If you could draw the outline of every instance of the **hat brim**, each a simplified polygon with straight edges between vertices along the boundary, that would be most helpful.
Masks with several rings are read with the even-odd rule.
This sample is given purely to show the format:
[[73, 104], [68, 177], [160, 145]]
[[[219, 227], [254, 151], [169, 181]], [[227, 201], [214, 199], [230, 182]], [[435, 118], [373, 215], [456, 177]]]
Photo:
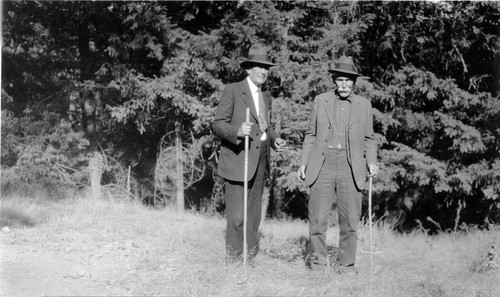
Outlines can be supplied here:
[[353, 76], [360, 76], [362, 75], [358, 73], [353, 71], [345, 70], [337, 70], [333, 69], [335, 70], [328, 70], [329, 73], [334, 74], [347, 74]]
[[257, 60], [247, 60], [240, 63], [240, 66], [245, 68], [247, 66], [250, 64], [259, 64], [269, 66], [275, 66], [276, 64], [270, 62], [266, 62]]

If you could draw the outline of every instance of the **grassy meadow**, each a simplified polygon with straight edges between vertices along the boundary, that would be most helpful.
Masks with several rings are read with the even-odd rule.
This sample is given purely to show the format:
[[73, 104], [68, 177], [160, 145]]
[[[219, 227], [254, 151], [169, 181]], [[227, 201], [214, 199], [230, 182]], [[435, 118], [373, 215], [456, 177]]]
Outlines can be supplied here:
[[[337, 274], [330, 271], [310, 272], [305, 268], [302, 257], [308, 226], [304, 221], [281, 221], [269, 220], [262, 226], [261, 251], [253, 267], [225, 263], [224, 250], [225, 219], [192, 212], [177, 213], [171, 206], [161, 210], [149, 208], [134, 201], [115, 201], [82, 196], [58, 201], [13, 197], [1, 199], [1, 227], [9, 226], [10, 236], [2, 235], [1, 246], [31, 244], [44, 251], [55, 250], [61, 251], [68, 257], [78, 258], [92, 274], [109, 284], [109, 288], [101, 291], [102, 296], [120, 295], [135, 296], [380, 296], [500, 296], [500, 228], [488, 231], [472, 230], [467, 233], [443, 234], [431, 237], [418, 232], [403, 235], [393, 233], [388, 227], [373, 227], [373, 274], [370, 278], [369, 235], [368, 226], [363, 226], [359, 232], [358, 274]], [[331, 227], [328, 234], [328, 246], [337, 247], [337, 228]]]

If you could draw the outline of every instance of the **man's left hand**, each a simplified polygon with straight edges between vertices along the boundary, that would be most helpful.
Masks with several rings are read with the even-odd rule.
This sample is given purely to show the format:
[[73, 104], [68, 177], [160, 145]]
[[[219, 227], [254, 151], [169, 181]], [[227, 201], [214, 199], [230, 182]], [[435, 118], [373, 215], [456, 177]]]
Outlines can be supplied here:
[[377, 175], [379, 171], [379, 167], [377, 165], [373, 164], [369, 164], [368, 169], [368, 175], [369, 177], [373, 177]]
[[284, 139], [278, 138], [275, 140], [275, 144], [276, 150], [277, 152], [281, 152], [285, 149], [286, 145], [286, 141]]

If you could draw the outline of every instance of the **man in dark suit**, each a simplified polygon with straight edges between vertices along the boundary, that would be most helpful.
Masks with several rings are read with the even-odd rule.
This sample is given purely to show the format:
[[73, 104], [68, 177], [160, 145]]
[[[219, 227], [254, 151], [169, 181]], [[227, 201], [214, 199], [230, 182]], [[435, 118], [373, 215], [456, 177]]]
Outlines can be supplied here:
[[351, 57], [342, 56], [335, 63], [335, 68], [329, 71], [332, 75], [336, 85], [336, 90], [318, 95], [314, 100], [311, 118], [304, 139], [301, 163], [297, 173], [299, 180], [303, 181], [311, 188], [308, 205], [309, 217], [309, 253], [306, 259], [306, 265], [311, 269], [323, 269], [331, 263], [327, 258], [326, 233], [328, 226], [328, 219], [332, 208], [335, 204], [338, 210], [339, 226], [339, 252], [336, 259], [332, 261], [336, 268], [344, 270], [353, 270], [356, 257], [358, 224], [361, 216], [361, 207], [362, 191], [365, 187], [367, 175], [374, 176], [378, 173], [377, 158], [377, 144], [373, 129], [373, 118], [371, 102], [364, 98], [352, 92], [358, 74]]
[[[244, 186], [245, 136], [249, 136], [248, 165], [247, 177], [248, 181], [247, 220], [247, 242], [249, 261], [253, 260], [259, 249], [258, 230], [261, 218], [261, 203], [265, 177], [269, 175], [270, 165], [270, 148], [280, 152], [284, 149], [286, 142], [275, 133], [270, 125], [271, 99], [269, 92], [260, 90], [268, 77], [270, 67], [275, 66], [268, 58], [266, 48], [259, 46], [252, 46], [249, 51], [248, 58], [240, 64], [249, 75], [243, 80], [229, 85], [222, 92], [213, 123], [213, 128], [216, 134], [221, 137], [220, 158], [218, 168], [218, 174], [225, 179], [224, 192], [226, 207], [227, 224], [226, 237], [226, 252], [231, 260], [241, 259], [243, 250]], [[246, 108], [250, 109], [249, 122], [246, 121]]]

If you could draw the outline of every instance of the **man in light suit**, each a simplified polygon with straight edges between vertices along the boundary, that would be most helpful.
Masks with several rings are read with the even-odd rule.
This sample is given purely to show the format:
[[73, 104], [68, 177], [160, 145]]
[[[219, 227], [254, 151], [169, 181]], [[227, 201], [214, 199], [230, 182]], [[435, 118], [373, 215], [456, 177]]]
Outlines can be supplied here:
[[[220, 158], [218, 168], [218, 174], [225, 179], [224, 194], [226, 205], [227, 226], [226, 235], [226, 252], [230, 260], [241, 260], [243, 250], [243, 217], [245, 142], [245, 136], [249, 136], [248, 165], [247, 235], [247, 246], [249, 261], [253, 260], [259, 249], [258, 230], [261, 218], [261, 203], [265, 177], [269, 176], [270, 164], [270, 149], [272, 148], [279, 152], [286, 146], [286, 142], [275, 133], [270, 124], [271, 104], [271, 97], [269, 91], [262, 91], [261, 87], [268, 78], [270, 67], [275, 66], [268, 58], [266, 48], [259, 46], [252, 46], [249, 51], [248, 58], [240, 64], [249, 75], [243, 80], [229, 85], [222, 91], [212, 127], [221, 140]], [[246, 108], [250, 109], [249, 122], [246, 121]]]
[[[351, 57], [342, 56], [335, 63], [334, 69], [329, 71], [332, 75], [336, 85], [336, 90], [318, 95], [314, 100], [311, 118], [305, 136], [300, 166], [297, 173], [300, 181], [304, 181], [310, 188], [310, 195], [308, 204], [309, 220], [309, 249], [305, 264], [312, 270], [325, 268], [332, 263], [335, 268], [341, 270], [353, 270], [356, 258], [358, 224], [361, 216], [361, 207], [362, 191], [365, 187], [367, 174], [374, 177], [378, 172], [377, 159], [377, 145], [373, 129], [373, 118], [371, 102], [364, 98], [352, 92], [356, 80], [359, 75]], [[336, 259], [327, 260], [326, 234], [330, 212], [335, 204], [338, 210], [339, 226], [339, 252]]]

